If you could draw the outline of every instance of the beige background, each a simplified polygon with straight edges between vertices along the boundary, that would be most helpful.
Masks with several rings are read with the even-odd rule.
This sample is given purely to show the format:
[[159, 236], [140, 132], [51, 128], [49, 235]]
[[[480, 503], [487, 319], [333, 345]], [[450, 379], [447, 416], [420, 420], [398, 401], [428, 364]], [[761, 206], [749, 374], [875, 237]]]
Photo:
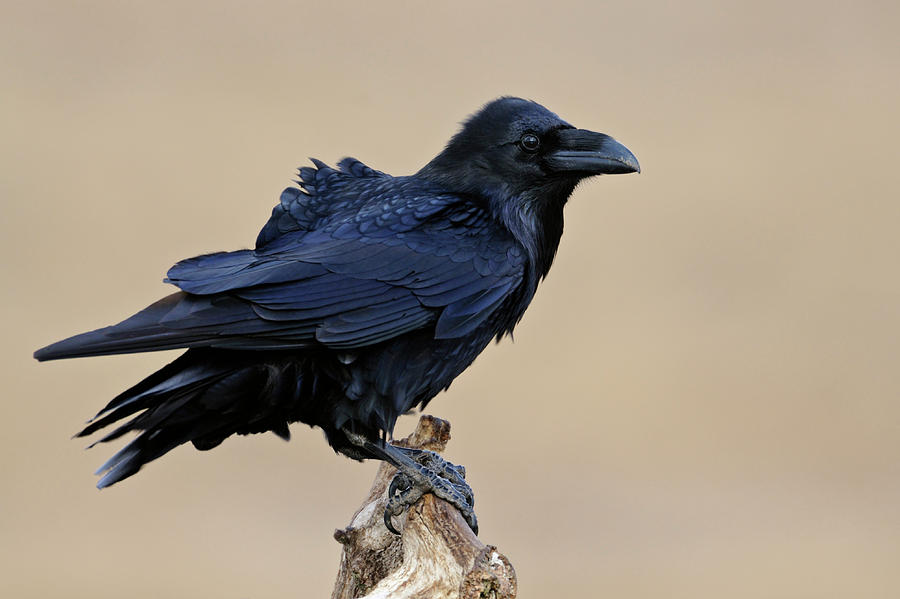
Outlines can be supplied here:
[[576, 125], [614, 134], [640, 157], [643, 175], [597, 179], [578, 188], [567, 210], [567, 228], [555, 267], [511, 341], [489, 349], [430, 410], [454, 423], [451, 457], [468, 465], [485, 541], [499, 545], [518, 569], [522, 597], [900, 598], [900, 193], [897, 144], [900, 139], [900, 17], [896, 2], [659, 2], [359, 3], [6, 2], [0, 8], [0, 195], [2, 199], [3, 397], [0, 407], [0, 597], [323, 597], [329, 594], [340, 552], [330, 533], [348, 522], [376, 468], [333, 456], [318, 432], [297, 425], [290, 445], [270, 435], [230, 440], [209, 454], [182, 447], [120, 486], [98, 493], [91, 473], [115, 448], [85, 450], [69, 436], [112, 396], [173, 357], [173, 353], [36, 364], [30, 352], [58, 338], [117, 321], [169, 291], [160, 277], [180, 257], [250, 245], [295, 167], [313, 155], [332, 163], [348, 153], [390, 173], [411, 173], [436, 153], [466, 115], [499, 94], [533, 97]]

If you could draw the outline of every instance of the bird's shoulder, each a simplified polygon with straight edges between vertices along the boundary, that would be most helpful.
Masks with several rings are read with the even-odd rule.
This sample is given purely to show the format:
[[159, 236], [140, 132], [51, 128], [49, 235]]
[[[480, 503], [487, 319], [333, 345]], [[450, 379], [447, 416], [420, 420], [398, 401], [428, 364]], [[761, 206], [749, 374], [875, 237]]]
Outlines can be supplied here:
[[314, 166], [299, 169], [298, 187], [289, 187], [284, 190], [268, 221], [261, 231], [256, 241], [256, 248], [261, 249], [286, 237], [294, 239], [314, 231], [325, 232], [341, 237], [349, 235], [363, 235], [388, 236], [419, 226], [431, 216], [456, 205], [466, 203], [458, 196], [446, 192], [434, 184], [415, 176], [394, 177], [376, 170], [353, 158], [344, 158], [335, 169], [318, 160], [312, 159]]
[[502, 279], [512, 287], [523, 277], [526, 254], [509, 231], [496, 221], [475, 198], [451, 193], [418, 176], [392, 177], [347, 158], [336, 169], [314, 160], [315, 168], [301, 169], [301, 186], [292, 199], [285, 200], [286, 191], [253, 250], [213, 253], [183, 260], [170, 269], [166, 280], [187, 292], [203, 294], [225, 292], [258, 285], [303, 281], [330, 272], [357, 279], [380, 280], [388, 285], [418, 287], [426, 271], [429, 278], [450, 279], [464, 275], [491, 285]]
[[334, 348], [361, 347], [433, 324], [436, 338], [459, 338], [486, 326], [497, 327], [495, 315], [517, 292], [525, 273], [525, 253], [510, 232], [492, 218], [476, 198], [450, 193], [419, 177], [391, 177], [367, 169], [364, 165], [346, 162], [340, 170], [317, 164], [316, 173], [301, 173], [307, 191], [293, 203], [282, 204], [285, 214], [299, 214], [287, 227], [276, 224], [273, 235], [254, 249], [209, 254], [180, 261], [169, 270], [167, 280], [192, 296], [192, 306], [210, 295], [212, 304], [234, 301], [250, 306], [257, 318], [246, 324], [246, 311], [222, 317], [238, 321], [221, 329], [259, 332], [260, 327], [274, 327], [292, 343], [316, 341]]

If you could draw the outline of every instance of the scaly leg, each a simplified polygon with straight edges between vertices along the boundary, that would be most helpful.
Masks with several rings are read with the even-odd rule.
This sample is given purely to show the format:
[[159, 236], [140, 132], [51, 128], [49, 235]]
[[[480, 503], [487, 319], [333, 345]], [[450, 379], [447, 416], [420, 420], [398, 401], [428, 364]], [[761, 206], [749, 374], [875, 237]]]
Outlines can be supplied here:
[[473, 509], [474, 495], [471, 488], [465, 481], [465, 468], [448, 462], [432, 451], [394, 446], [389, 443], [384, 444], [373, 442], [359, 435], [344, 431], [350, 441], [370, 453], [396, 467], [398, 471], [390, 483], [388, 490], [388, 501], [383, 518], [388, 529], [395, 534], [400, 534], [393, 525], [391, 518], [400, 514], [427, 493], [431, 493], [455, 506], [477, 536], [478, 531], [477, 520]]

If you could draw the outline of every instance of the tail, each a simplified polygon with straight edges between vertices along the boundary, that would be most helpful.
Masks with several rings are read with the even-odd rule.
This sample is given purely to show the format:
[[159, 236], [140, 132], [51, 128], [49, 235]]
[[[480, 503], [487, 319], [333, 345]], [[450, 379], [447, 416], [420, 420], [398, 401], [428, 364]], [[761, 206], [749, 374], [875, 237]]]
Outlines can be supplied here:
[[276, 352], [262, 356], [255, 352], [203, 348], [189, 350], [176, 360], [113, 399], [77, 436], [84, 437], [121, 420], [131, 418], [92, 444], [114, 440], [131, 431], [138, 431], [139, 435], [102, 465], [95, 474], [102, 475], [97, 488], [107, 487], [134, 474], [145, 464], [189, 441], [198, 449], [205, 450], [215, 447], [230, 435], [272, 431], [286, 440], [290, 437], [288, 423], [300, 420], [314, 404], [312, 400], [316, 389], [316, 376], [308, 359]]

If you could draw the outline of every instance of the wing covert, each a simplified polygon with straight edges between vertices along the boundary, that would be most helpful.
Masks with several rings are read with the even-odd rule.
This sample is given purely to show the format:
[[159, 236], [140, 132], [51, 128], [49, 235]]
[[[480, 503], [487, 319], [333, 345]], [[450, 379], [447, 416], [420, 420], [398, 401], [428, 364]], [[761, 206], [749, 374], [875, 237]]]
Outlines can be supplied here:
[[[225, 321], [214, 345], [222, 347], [274, 342], [295, 346], [299, 342], [318, 343], [337, 348], [352, 348], [374, 344], [422, 327], [433, 326], [437, 338], [458, 338], [471, 332], [485, 322], [523, 281], [525, 256], [513, 238], [477, 206], [458, 197], [422, 187], [423, 183], [411, 178], [389, 178], [358, 163], [344, 161], [341, 172], [317, 163], [318, 169], [301, 169], [305, 192], [282, 193], [281, 216], [268, 222], [255, 249], [201, 256], [180, 262], [170, 269], [167, 280], [192, 295], [226, 295], [250, 307], [261, 323]], [[282, 215], [293, 214], [289, 224]]]

